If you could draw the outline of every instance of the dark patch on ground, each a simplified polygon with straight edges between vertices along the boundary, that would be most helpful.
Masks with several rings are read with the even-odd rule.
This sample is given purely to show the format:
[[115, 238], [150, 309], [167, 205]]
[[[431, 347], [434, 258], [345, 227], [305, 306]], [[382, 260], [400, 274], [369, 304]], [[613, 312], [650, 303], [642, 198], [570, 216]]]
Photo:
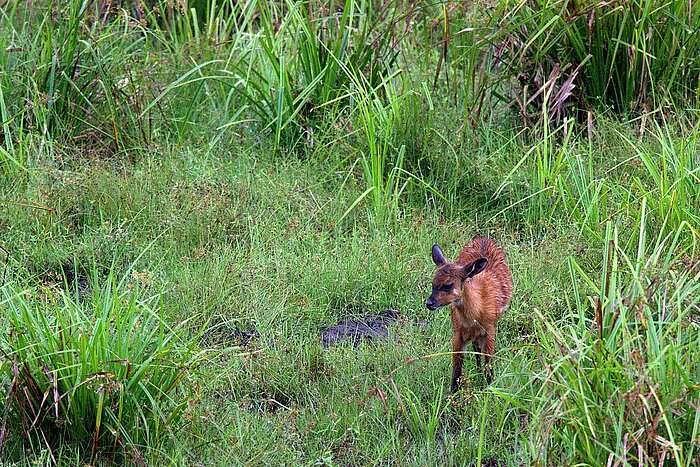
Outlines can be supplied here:
[[256, 339], [260, 336], [259, 332], [254, 328], [247, 329], [235, 328], [232, 332], [232, 338], [242, 346], [247, 346], [251, 340]]
[[273, 414], [281, 410], [285, 410], [290, 408], [292, 402], [290, 398], [283, 394], [277, 393], [275, 394], [261, 394], [254, 396], [247, 396], [243, 398], [240, 404], [242, 408], [254, 412]]
[[[82, 301], [89, 297], [94, 292], [87, 272], [83, 268], [74, 266], [73, 264], [67, 263], [44, 271], [39, 273], [34, 276], [40, 284], [52, 290], [57, 291], [61, 290], [65, 292], [69, 295]], [[106, 278], [106, 273], [101, 276]]]
[[202, 334], [200, 338], [200, 343], [206, 347], [215, 346], [230, 346], [247, 347], [253, 341], [260, 337], [258, 330], [253, 326], [243, 327], [235, 326], [231, 326], [226, 322], [212, 322]]
[[504, 463], [500, 463], [497, 457], [495, 456], [490, 458], [483, 461], [481, 465], [484, 467], [498, 467], [505, 466], [508, 464]]
[[400, 314], [393, 310], [388, 309], [381, 311], [378, 315], [370, 314], [350, 319], [343, 319], [330, 328], [323, 331], [320, 336], [323, 346], [327, 348], [333, 345], [344, 343], [350, 343], [355, 347], [365, 341], [369, 342], [378, 339], [386, 339], [388, 336], [388, 326], [399, 318]]
[[93, 293], [92, 287], [91, 287], [88, 279], [86, 275], [80, 274], [74, 274], [66, 273], [64, 280], [66, 284], [66, 290], [69, 292], [76, 292], [77, 290], [78, 297], [82, 298]]

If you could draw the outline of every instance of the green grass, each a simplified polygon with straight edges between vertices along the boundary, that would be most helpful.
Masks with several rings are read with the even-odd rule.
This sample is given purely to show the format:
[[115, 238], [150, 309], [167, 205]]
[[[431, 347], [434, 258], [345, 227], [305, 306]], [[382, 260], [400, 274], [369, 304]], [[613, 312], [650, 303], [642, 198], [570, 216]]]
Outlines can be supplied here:
[[[478, 9], [451, 4], [344, 2], [193, 2], [182, 12], [161, 1], [143, 2], [143, 21], [136, 2], [120, 13], [105, 11], [98, 2], [62, 2], [57, 21], [49, 3], [8, 1], [1, 9], [0, 104], [0, 461], [18, 465], [139, 464], [158, 465], [307, 464], [330, 465], [695, 465], [700, 449], [700, 328], [698, 226], [699, 153], [690, 79], [694, 54], [674, 55], [670, 69], [651, 66], [634, 79], [659, 76], [645, 98], [637, 89], [612, 86], [625, 70], [600, 78], [604, 66], [590, 58], [579, 76], [588, 95], [618, 89], [602, 107], [569, 100], [562, 109], [585, 110], [584, 122], [566, 110], [555, 116], [550, 101], [514, 111], [501, 103], [520, 87], [508, 78], [553, 57], [577, 57], [577, 48], [557, 50], [548, 40], [587, 32], [580, 19], [550, 15], [563, 5], [503, 2]], [[433, 270], [429, 247], [437, 241], [452, 258], [474, 234], [489, 235], [506, 249], [514, 280], [513, 304], [498, 326], [494, 384], [487, 386], [470, 357], [465, 365], [465, 388], [449, 395], [451, 329], [446, 310], [430, 313], [424, 306]], [[386, 309], [401, 313], [385, 341], [323, 348], [318, 334], [339, 320]], [[694, 16], [667, 18], [681, 2], [643, 13], [640, 24], [694, 23]], [[515, 38], [527, 42], [519, 61], [498, 63], [498, 45]], [[629, 33], [631, 21], [610, 12], [595, 31]], [[614, 111], [626, 95], [640, 96], [650, 107], [639, 114]], [[664, 33], [692, 47], [695, 36], [683, 28], [683, 34]], [[532, 29], [553, 20], [554, 29]]]
[[3, 356], [2, 378], [6, 389], [3, 424], [3, 440], [9, 450], [18, 449], [21, 444], [45, 448], [54, 461], [54, 452], [64, 443], [81, 448], [95, 459], [99, 455], [121, 458], [124, 451], [138, 461], [160, 449], [166, 435], [180, 429], [190, 396], [181, 382], [196, 365], [197, 355], [194, 339], [181, 332], [187, 321], [173, 327], [166, 323], [157, 305], [157, 297], [139, 298], [135, 290], [145, 278], [133, 269], [133, 274], [118, 281], [111, 274], [99, 281], [97, 271], [81, 287], [76, 279], [66, 292], [56, 290], [62, 285], [47, 281], [34, 285], [8, 283], [3, 287], [2, 304], [5, 315], [0, 351]]

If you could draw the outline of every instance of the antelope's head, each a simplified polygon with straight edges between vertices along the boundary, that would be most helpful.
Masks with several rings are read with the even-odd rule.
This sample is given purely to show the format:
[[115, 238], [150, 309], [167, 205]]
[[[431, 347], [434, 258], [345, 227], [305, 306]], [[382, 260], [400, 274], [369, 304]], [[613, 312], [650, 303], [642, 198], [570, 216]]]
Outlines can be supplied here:
[[470, 278], [483, 271], [489, 261], [486, 258], [482, 257], [466, 265], [460, 265], [448, 262], [439, 246], [435, 243], [432, 247], [432, 258], [437, 268], [437, 270], [432, 280], [432, 292], [425, 304], [428, 309], [433, 311], [450, 304], [462, 300], [462, 290], [465, 281]]

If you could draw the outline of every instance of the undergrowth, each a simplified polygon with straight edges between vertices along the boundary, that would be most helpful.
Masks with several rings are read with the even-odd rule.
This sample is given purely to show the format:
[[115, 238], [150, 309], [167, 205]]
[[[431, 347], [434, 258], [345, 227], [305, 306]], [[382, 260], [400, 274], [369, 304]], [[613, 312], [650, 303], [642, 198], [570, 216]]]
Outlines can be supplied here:
[[[0, 5], [0, 386], [0, 460], [14, 464], [275, 464], [363, 465], [371, 463], [474, 465], [695, 465], [700, 447], [699, 385], [698, 210], [700, 180], [697, 115], [698, 77], [698, 9], [689, 1], [412, 3], [401, 1], [262, 1], [25, 2], [10, 0]], [[475, 234], [492, 236], [507, 251], [516, 286], [510, 311], [499, 323], [494, 384], [485, 387], [475, 366], [466, 365], [464, 389], [447, 395], [450, 356], [448, 317], [428, 312], [422, 305], [429, 292], [430, 246], [437, 241], [454, 255]], [[342, 319], [387, 311], [398, 317], [385, 340], [324, 348], [318, 333]]]

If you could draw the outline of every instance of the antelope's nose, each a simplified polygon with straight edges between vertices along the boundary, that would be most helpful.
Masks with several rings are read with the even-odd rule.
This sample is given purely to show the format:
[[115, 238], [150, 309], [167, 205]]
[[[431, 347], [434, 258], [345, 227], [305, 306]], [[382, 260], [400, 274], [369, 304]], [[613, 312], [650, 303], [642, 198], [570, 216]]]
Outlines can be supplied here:
[[429, 298], [425, 303], [426, 307], [430, 310], [433, 311], [437, 309], [437, 307], [435, 303], [432, 298]]

